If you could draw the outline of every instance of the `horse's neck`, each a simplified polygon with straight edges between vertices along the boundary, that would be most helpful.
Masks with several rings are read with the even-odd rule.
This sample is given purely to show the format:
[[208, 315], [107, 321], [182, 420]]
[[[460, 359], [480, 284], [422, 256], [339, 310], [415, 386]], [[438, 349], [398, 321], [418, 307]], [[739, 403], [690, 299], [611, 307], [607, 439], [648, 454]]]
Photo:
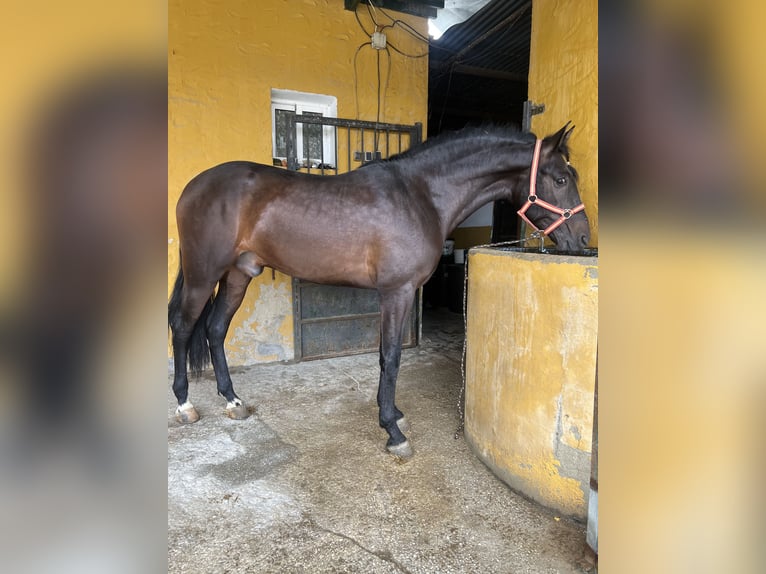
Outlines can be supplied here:
[[[484, 146], [478, 145], [468, 150], [463, 149], [453, 157], [442, 158], [429, 169], [423, 169], [422, 173], [435, 174], [435, 177], [423, 177], [428, 185], [436, 209], [439, 214], [443, 234], [445, 237], [461, 222], [485, 204], [503, 198], [521, 205], [523, 198], [527, 196], [522, 188], [531, 162], [532, 147], [526, 152], [509, 154], [505, 151], [501, 152], [496, 144]], [[509, 187], [513, 190], [509, 195]]]

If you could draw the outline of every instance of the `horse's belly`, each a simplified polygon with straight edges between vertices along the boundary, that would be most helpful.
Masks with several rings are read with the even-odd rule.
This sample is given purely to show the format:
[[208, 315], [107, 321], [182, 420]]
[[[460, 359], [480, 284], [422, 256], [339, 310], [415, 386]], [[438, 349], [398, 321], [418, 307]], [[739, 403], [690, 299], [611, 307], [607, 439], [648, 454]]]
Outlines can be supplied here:
[[287, 238], [280, 242], [262, 246], [260, 250], [256, 247], [255, 252], [264, 265], [269, 266], [293, 277], [318, 283], [344, 285], [372, 288], [376, 286], [374, 272], [371, 267], [367, 250], [357, 245], [340, 242], [327, 243], [318, 240], [302, 242]]
[[[364, 214], [358, 205], [353, 209], [346, 205], [317, 197], [306, 207], [273, 203], [263, 213], [254, 230], [250, 241], [253, 251], [261, 257], [265, 266], [269, 266], [297, 278], [319, 283], [378, 288], [382, 281], [391, 281], [411, 259], [418, 243], [411, 225], [404, 229], [397, 229], [390, 222], [395, 220], [388, 209], [366, 207]], [[392, 259], [391, 252], [398, 252], [406, 261], [398, 261], [401, 257]]]

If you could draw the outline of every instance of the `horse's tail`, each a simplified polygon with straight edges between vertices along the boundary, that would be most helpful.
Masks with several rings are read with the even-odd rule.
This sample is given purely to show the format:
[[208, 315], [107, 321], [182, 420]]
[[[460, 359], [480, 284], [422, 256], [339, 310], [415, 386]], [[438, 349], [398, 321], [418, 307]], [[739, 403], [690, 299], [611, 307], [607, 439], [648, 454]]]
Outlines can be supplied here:
[[[187, 353], [190, 371], [193, 376], [199, 376], [210, 363], [210, 352], [206, 334], [206, 322], [212, 308], [213, 299], [212, 295], [206, 303], [200, 316], [194, 325], [191, 336], [187, 344]], [[168, 305], [168, 322], [171, 329], [180, 311], [184, 281], [183, 270], [179, 261], [179, 269]]]

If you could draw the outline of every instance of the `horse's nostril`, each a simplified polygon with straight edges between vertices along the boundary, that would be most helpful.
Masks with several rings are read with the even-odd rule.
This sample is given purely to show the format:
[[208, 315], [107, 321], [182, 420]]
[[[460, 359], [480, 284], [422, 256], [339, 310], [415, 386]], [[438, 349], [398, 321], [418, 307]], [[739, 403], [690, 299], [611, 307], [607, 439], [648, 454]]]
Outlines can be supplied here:
[[581, 243], [583, 247], [587, 246], [589, 241], [589, 237], [586, 235], [582, 235], [580, 238], [580, 243]]

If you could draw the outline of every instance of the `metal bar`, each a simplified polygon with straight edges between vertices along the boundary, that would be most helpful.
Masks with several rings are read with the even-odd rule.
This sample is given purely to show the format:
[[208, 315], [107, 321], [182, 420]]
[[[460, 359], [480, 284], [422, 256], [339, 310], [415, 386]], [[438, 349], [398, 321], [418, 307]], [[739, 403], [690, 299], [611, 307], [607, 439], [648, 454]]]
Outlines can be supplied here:
[[415, 122], [413, 130], [415, 135], [414, 142], [411, 136], [410, 147], [414, 145], [422, 143], [422, 138], [423, 126], [421, 122]]
[[332, 316], [325, 317], [305, 318], [301, 318], [301, 323], [305, 325], [306, 324], [322, 323], [327, 322], [327, 323], [341, 321], [345, 321], [359, 319], [375, 318], [380, 317], [380, 311], [372, 313], [363, 313]]
[[350, 128], [346, 128], [347, 134], [347, 171], [351, 171], [352, 162], [351, 161], [351, 152], [352, 154], [351, 147]]
[[522, 118], [522, 132], [531, 132], [531, 126], [532, 116], [542, 114], [545, 110], [545, 104], [537, 104], [528, 99], [523, 103]]
[[305, 124], [313, 124], [337, 126], [364, 129], [389, 129], [392, 131], [403, 131], [408, 132], [414, 129], [412, 125], [384, 123], [351, 119], [335, 118], [319, 116], [306, 116], [299, 114], [294, 116], [296, 121]]
[[344, 6], [345, 10], [355, 11], [357, 7], [360, 2], [360, 0], [344, 0]]
[[[436, 17], [436, 11], [430, 12], [431, 9], [443, 9], [445, 5], [445, 0], [419, 0], [416, 2], [404, 0], [375, 0], [375, 6], [382, 8], [393, 10], [418, 16]], [[371, 0], [344, 0], [344, 10], [355, 11], [359, 4], [369, 4]]]
[[[323, 126], [343, 127], [347, 129], [348, 163], [348, 171], [351, 171], [351, 146], [350, 133], [351, 129], [358, 129], [360, 133], [362, 152], [362, 163], [365, 159], [364, 154], [365, 150], [364, 129], [373, 130], [375, 140], [380, 130], [398, 133], [398, 153], [402, 153], [402, 132], [408, 133], [410, 137], [410, 146], [420, 143], [422, 139], [422, 124], [418, 122], [414, 126], [410, 125], [370, 122], [366, 121], [297, 114], [289, 118], [291, 128], [288, 134], [288, 169], [297, 170], [302, 169], [295, 152], [298, 123]], [[307, 172], [311, 174], [311, 165], [306, 165]], [[336, 128], [336, 164], [337, 162], [337, 132]], [[324, 150], [322, 146], [322, 164], [324, 164]], [[388, 147], [390, 142], [387, 142], [387, 155], [391, 155]], [[337, 164], [334, 173], [340, 173]], [[379, 151], [376, 145], [374, 151]]]
[[320, 146], [320, 172], [323, 176], [325, 171], [324, 166], [325, 163], [324, 158], [324, 125], [320, 125], [320, 132], [321, 136], [320, 141], [321, 145]]
[[[437, 9], [444, 7], [444, 0], [418, 0], [417, 2], [405, 0], [375, 0], [375, 6], [381, 8], [425, 18], [436, 18], [438, 13]], [[369, 4], [371, 0], [344, 0], [344, 10], [355, 11], [360, 3], [365, 4]]]
[[445, 0], [418, 0], [418, 3], [423, 4], [425, 4], [434, 7], [438, 9], [443, 9], [445, 6]]
[[296, 141], [296, 116], [292, 116], [288, 118], [287, 143], [286, 141], [287, 167], [288, 170], [297, 170], [296, 163], [295, 153]]
[[302, 334], [302, 321], [300, 320], [301, 300], [301, 283], [299, 279], [293, 278], [292, 282], [293, 290], [294, 318], [295, 317], [299, 319], [294, 321], [294, 360], [299, 362], [302, 358], [302, 343], [303, 339]]

